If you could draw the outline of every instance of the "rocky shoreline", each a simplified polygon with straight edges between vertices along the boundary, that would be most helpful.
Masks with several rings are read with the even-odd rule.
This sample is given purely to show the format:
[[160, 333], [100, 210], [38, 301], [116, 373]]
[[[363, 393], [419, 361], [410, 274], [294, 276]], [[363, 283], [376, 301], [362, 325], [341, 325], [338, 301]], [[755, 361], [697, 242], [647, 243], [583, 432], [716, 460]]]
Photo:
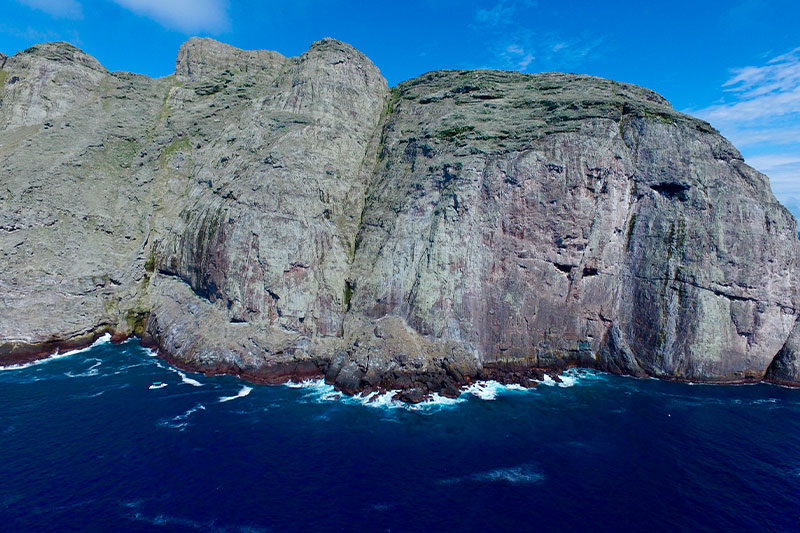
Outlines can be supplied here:
[[[458, 398], [465, 388], [482, 381], [495, 381], [503, 385], [516, 385], [526, 388], [536, 388], [548, 377], [556, 383], [561, 383], [560, 373], [571, 368], [595, 370], [651, 380], [651, 376], [636, 376], [594, 366], [562, 365], [550, 368], [526, 367], [517, 363], [486, 364], [473, 375], [434, 384], [423, 375], [395, 382], [385, 380], [375, 385], [368, 385], [358, 388], [342, 386], [328, 373], [329, 362], [301, 361], [251, 369], [243, 369], [228, 365], [204, 366], [188, 363], [173, 356], [158, 345], [154, 338], [148, 335], [141, 336], [113, 334], [109, 328], [103, 327], [86, 334], [62, 341], [53, 341], [44, 348], [29, 346], [21, 346], [16, 353], [3, 355], [0, 361], [0, 369], [42, 361], [60, 353], [88, 348], [104, 335], [110, 334], [112, 344], [119, 344], [136, 338], [142, 347], [155, 351], [160, 358], [178, 370], [210, 376], [231, 375], [251, 384], [275, 386], [291, 382], [298, 383], [310, 380], [321, 379], [338, 391], [350, 396], [376, 394], [381, 395], [390, 391], [396, 391], [392, 399], [411, 404], [416, 404], [425, 401], [435, 393], [447, 398]], [[701, 383], [712, 385], [739, 385], [765, 383], [790, 388], [800, 388], [796, 382], [770, 379], [745, 379], [740, 380], [708, 381]], [[695, 383], [688, 380], [666, 377], [658, 377], [666, 381], [685, 383]]]
[[[104, 335], [112, 333], [112, 328], [102, 327], [85, 334], [61, 340], [53, 340], [35, 344], [17, 343], [0, 345], [0, 368], [3, 368], [27, 364], [52, 357], [57, 354], [87, 348], [93, 344]], [[112, 342], [117, 343], [124, 342], [128, 337], [112, 336]]]
[[325, 38], [296, 58], [264, 50], [246, 51], [208, 39], [190, 39], [178, 51], [174, 74], [158, 79], [105, 69], [99, 62], [68, 43], [43, 43], [8, 57], [0, 69], [0, 158], [3, 162], [0, 206], [0, 365], [19, 364], [61, 351], [85, 347], [107, 331], [117, 340], [139, 336], [174, 366], [215, 374], [233, 374], [258, 384], [322, 377], [345, 393], [399, 389], [405, 401], [418, 401], [432, 392], [454, 397], [463, 386], [485, 378], [530, 387], [543, 372], [578, 367], [687, 382], [800, 384], [800, 249], [796, 221], [771, 193], [768, 178], [747, 165], [735, 147], [706, 122], [674, 110], [665, 98], [646, 88], [579, 74], [449, 70], [431, 72], [390, 88], [375, 64], [348, 44]]

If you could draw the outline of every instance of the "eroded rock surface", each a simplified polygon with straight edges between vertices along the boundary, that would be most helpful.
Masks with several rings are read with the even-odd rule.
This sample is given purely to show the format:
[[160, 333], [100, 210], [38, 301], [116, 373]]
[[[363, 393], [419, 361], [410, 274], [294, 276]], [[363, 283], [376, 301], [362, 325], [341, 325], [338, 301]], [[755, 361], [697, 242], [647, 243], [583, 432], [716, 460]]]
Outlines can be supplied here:
[[180, 48], [174, 76], [158, 79], [106, 71], [97, 61], [66, 43], [46, 43], [0, 60], [0, 359], [6, 363], [50, 352], [65, 343], [84, 343], [103, 332], [142, 336], [176, 364], [211, 372], [229, 372], [263, 383], [321, 374], [347, 392], [400, 387], [409, 402], [435, 390], [451, 395], [469, 381], [487, 376], [531, 385], [543, 369], [585, 366], [636, 375], [695, 381], [740, 382], [767, 379], [800, 385], [795, 325], [798, 315], [798, 244], [795, 221], [770, 192], [768, 179], [745, 164], [737, 150], [706, 123], [674, 111], [666, 100], [647, 89], [587, 76], [486, 71], [437, 71], [388, 89], [376, 66], [352, 47], [327, 38], [295, 59], [267, 51], [244, 51], [212, 40], [192, 38]]

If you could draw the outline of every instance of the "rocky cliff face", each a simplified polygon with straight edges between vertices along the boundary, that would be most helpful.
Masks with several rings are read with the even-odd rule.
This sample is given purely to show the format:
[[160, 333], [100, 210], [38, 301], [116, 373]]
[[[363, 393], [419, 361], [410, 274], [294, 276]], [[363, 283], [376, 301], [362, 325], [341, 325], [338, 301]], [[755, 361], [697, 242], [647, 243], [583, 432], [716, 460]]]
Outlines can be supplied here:
[[795, 324], [798, 313], [798, 244], [795, 221], [771, 194], [767, 178], [746, 165], [735, 148], [706, 123], [674, 111], [662, 97], [646, 89], [587, 76], [486, 71], [434, 71], [390, 90], [374, 64], [350, 46], [326, 38], [298, 58], [285, 58], [274, 52], [241, 50], [207, 39], [191, 39], [179, 51], [175, 75], [156, 80], [125, 73], [109, 73], [91, 57], [62, 42], [39, 45], [0, 62], [0, 360], [8, 363], [88, 341], [104, 331], [144, 337], [174, 363], [211, 372], [228, 372], [267, 382], [322, 373], [346, 392], [400, 386], [410, 401], [433, 389], [455, 394], [456, 387], [480, 376], [526, 381], [542, 369], [584, 366], [637, 375], [696, 381], [740, 382], [766, 379], [800, 385]]

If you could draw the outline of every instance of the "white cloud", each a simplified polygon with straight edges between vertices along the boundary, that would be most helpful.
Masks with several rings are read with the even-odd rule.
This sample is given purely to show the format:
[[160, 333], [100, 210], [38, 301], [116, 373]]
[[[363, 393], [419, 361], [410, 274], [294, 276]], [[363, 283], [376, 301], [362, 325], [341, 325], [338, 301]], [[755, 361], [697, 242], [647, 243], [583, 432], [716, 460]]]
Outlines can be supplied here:
[[512, 33], [505, 33], [496, 39], [490, 50], [494, 57], [481, 64], [496, 68], [515, 70], [526, 72], [533, 70], [531, 66], [535, 65], [537, 70], [555, 70], [566, 71], [574, 68], [588, 59], [603, 43], [603, 38], [593, 38], [589, 40], [579, 39], [568, 41], [551, 34], [541, 35], [529, 30], [523, 30]]
[[722, 87], [733, 96], [733, 101], [725, 102], [694, 111], [697, 116], [724, 126], [729, 124], [741, 128], [752, 122], [762, 122], [789, 115], [800, 114], [800, 47], [790, 52], [777, 57], [762, 66], [750, 66], [733, 70], [733, 75]]
[[775, 146], [797, 144], [800, 139], [800, 127], [788, 125], [786, 126], [779, 126], [777, 125], [773, 128], [765, 129], [741, 127], [738, 131], [731, 132], [729, 138], [736, 146], [745, 147], [749, 147], [759, 145], [766, 145]]
[[583, 62], [603, 44], [603, 38], [588, 34], [571, 39], [566, 39], [556, 31], [538, 32], [531, 27], [530, 23], [536, 20], [538, 4], [537, 0], [500, 0], [489, 7], [476, 10], [469, 28], [480, 35], [481, 39], [487, 43], [485, 56], [478, 61], [465, 66], [472, 67], [509, 69], [525, 72], [536, 70], [568, 70]]
[[722, 87], [726, 94], [722, 102], [697, 110], [688, 110], [688, 112], [708, 121], [717, 128], [741, 150], [747, 163], [769, 176], [773, 191], [780, 201], [788, 205], [800, 206], [800, 47], [780, 55], [761, 65], [733, 69], [730, 78]]
[[201, 32], [205, 31], [215, 33], [226, 31], [230, 28], [230, 20], [228, 16], [226, 0], [112, 0], [117, 4], [138, 14], [152, 19], [168, 29], [172, 29], [187, 33]]
[[516, 6], [512, 4], [509, 5], [506, 1], [502, 1], [489, 9], [481, 9], [477, 11], [474, 18], [477, 25], [486, 26], [498, 26], [510, 23], [513, 15], [516, 10]]
[[510, 44], [501, 55], [508, 66], [509, 66], [515, 70], [524, 71], [532, 63], [535, 58], [534, 54], [528, 51], [524, 48], [516, 44]]
[[63, 32], [51, 31], [40, 31], [29, 26], [24, 28], [10, 26], [0, 23], [0, 34], [4, 34], [25, 40], [29, 42], [39, 42], [66, 41], [80, 47], [82, 42], [77, 31], [73, 30], [67, 30]]
[[79, 19], [83, 16], [81, 4], [76, 0], [17, 0], [18, 3], [25, 5], [34, 9], [42, 11], [56, 18]]
[[748, 164], [755, 165], [760, 167], [776, 169], [783, 167], [795, 165], [800, 165], [800, 154], [796, 155], [782, 154], [769, 154], [767, 155], [755, 156], [748, 158]]
[[484, 9], [479, 9], [475, 12], [474, 19], [473, 29], [494, 29], [519, 21], [514, 18], [518, 13], [518, 9], [522, 9], [523, 13], [526, 9], [534, 8], [538, 6], [538, 1], [534, 0], [502, 0], [490, 8]]

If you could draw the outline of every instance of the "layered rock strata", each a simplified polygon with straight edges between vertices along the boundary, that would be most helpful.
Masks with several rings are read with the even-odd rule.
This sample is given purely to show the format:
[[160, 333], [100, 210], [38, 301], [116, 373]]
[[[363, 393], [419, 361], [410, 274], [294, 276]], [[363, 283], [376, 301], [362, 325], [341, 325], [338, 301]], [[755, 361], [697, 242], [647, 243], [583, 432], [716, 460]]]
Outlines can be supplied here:
[[767, 177], [746, 165], [738, 151], [707, 123], [673, 110], [666, 100], [647, 89], [588, 76], [487, 71], [438, 71], [389, 88], [377, 68], [353, 47], [327, 38], [299, 57], [286, 58], [274, 52], [241, 50], [211, 40], [193, 38], [180, 48], [174, 75], [159, 79], [105, 70], [97, 61], [66, 43], [41, 44], [0, 61], [0, 361], [9, 364], [89, 342], [107, 330], [119, 339], [137, 334], [178, 366], [216, 373], [233, 373], [260, 383], [323, 375], [346, 393], [396, 387], [412, 402], [433, 391], [457, 395], [459, 386], [479, 378], [497, 378], [531, 385], [544, 370], [580, 366], [634, 375], [703, 382], [736, 383], [766, 380], [800, 385], [798, 346], [798, 244], [795, 219], [772, 196]]

